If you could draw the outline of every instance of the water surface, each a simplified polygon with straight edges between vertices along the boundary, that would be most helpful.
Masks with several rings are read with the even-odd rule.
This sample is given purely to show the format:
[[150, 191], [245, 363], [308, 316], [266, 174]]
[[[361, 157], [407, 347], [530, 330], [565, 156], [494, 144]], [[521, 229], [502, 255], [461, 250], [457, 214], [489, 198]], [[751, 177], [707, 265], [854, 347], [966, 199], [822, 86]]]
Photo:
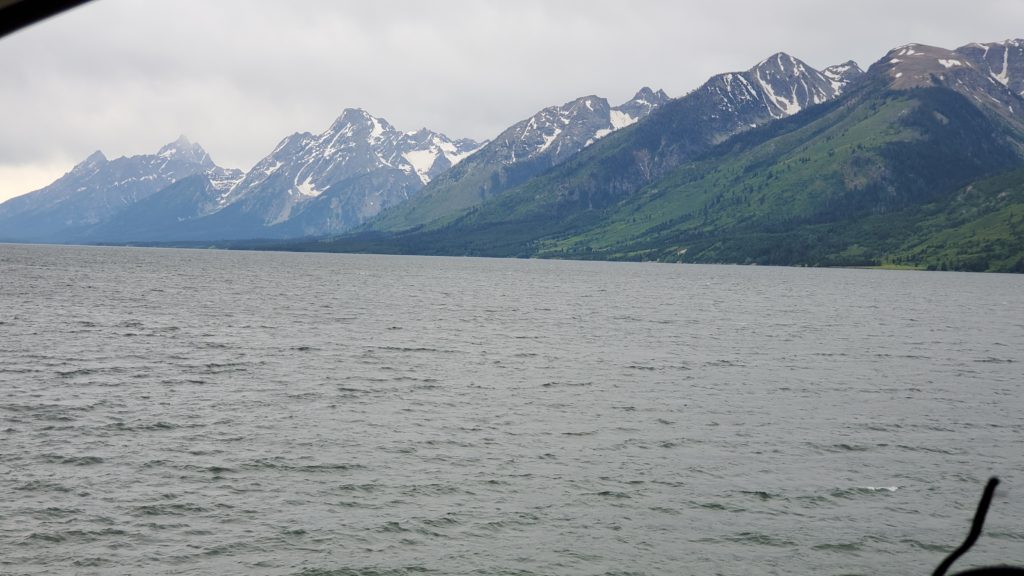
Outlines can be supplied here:
[[1024, 276], [943, 273], [0, 245], [0, 529], [0, 573], [7, 574], [767, 574], [928, 574], [964, 537], [985, 480], [993, 473], [1004, 479], [980, 543], [955, 568], [1002, 562], [1024, 564], [1024, 461], [1021, 386], [1024, 343]]

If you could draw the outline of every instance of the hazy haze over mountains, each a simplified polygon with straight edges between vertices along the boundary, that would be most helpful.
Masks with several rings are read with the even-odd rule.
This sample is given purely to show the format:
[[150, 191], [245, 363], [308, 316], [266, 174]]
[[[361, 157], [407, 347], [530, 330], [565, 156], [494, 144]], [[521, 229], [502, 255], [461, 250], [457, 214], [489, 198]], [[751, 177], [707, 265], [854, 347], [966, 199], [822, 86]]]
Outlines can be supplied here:
[[160, 148], [156, 154], [125, 157], [110, 160], [100, 151], [95, 152], [63, 176], [45, 188], [0, 204], [0, 239], [15, 239], [25, 241], [58, 241], [72, 238], [81, 231], [106, 221], [127, 207], [143, 200], [181, 179], [201, 173], [217, 191], [227, 192], [242, 178], [242, 172], [236, 169], [225, 169], [217, 166], [203, 148], [183, 136]]

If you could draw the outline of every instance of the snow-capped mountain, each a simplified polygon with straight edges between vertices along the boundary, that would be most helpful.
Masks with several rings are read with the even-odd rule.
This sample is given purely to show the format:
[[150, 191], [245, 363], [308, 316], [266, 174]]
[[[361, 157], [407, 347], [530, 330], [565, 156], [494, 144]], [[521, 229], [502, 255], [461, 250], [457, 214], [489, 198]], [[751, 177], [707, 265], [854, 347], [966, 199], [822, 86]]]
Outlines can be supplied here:
[[20, 240], [65, 241], [78, 238], [84, 231], [106, 221], [116, 214], [183, 178], [199, 174], [204, 175], [217, 190], [227, 191], [241, 179], [243, 172], [218, 167], [203, 148], [183, 136], [160, 148], [156, 154], [125, 157], [109, 160], [102, 152], [96, 151], [62, 177], [46, 187], [0, 204], [0, 237]]
[[767, 120], [790, 116], [810, 106], [826, 102], [839, 96], [847, 86], [863, 74], [857, 64], [852, 61], [820, 71], [789, 55], [781, 52], [773, 55], [744, 72], [725, 73], [715, 76], [695, 91], [709, 98], [717, 104], [718, 111], [710, 113], [711, 118], [725, 117], [732, 120], [737, 127], [763, 124]]
[[535, 161], [543, 159], [543, 164], [550, 166], [560, 163], [594, 142], [616, 130], [633, 124], [670, 99], [663, 91], [654, 92], [645, 86], [629, 101], [617, 107], [611, 107], [606, 99], [592, 95], [575, 99], [560, 106], [554, 106], [543, 109], [530, 118], [519, 122], [504, 131], [479, 153], [479, 158], [487, 157], [508, 166], [526, 160]]
[[[454, 140], [425, 128], [415, 132], [401, 132], [383, 119], [375, 117], [361, 109], [346, 109], [332, 125], [321, 134], [297, 133], [284, 139], [273, 152], [255, 165], [240, 183], [221, 198], [219, 208], [269, 227], [284, 223], [294, 214], [302, 211], [304, 205], [347, 180], [381, 171], [397, 171], [392, 176], [401, 183], [394, 186], [394, 195], [383, 189], [357, 213], [355, 221], [337, 219], [338, 214], [324, 215], [324, 222], [332, 221], [318, 233], [327, 233], [353, 226], [387, 206], [404, 200], [437, 175], [447, 170], [478, 148], [480, 144], [469, 139]], [[347, 198], [352, 202], [362, 205], [365, 198]]]
[[636, 93], [632, 99], [612, 109], [612, 124], [619, 127], [633, 123], [645, 117], [655, 109], [670, 100], [669, 96], [662, 90], [654, 91], [648, 87], [643, 87]]
[[[985, 45], [973, 44], [954, 50], [920, 44], [909, 44], [893, 49], [871, 67], [869, 73], [886, 81], [889, 87], [898, 90], [944, 86], [959, 93], [978, 105], [982, 109], [998, 115], [1024, 129], [1024, 101], [1021, 94], [1016, 90], [1024, 80], [1023, 63], [1019, 55], [1021, 40]], [[994, 61], [998, 62], [996, 68], [992, 65]]]
[[383, 208], [410, 198], [434, 177], [446, 171], [481, 146], [470, 139], [455, 140], [424, 128], [414, 132], [400, 132], [385, 120], [358, 109], [347, 109], [326, 131], [318, 135], [300, 132], [286, 138], [248, 173], [217, 167], [203, 148], [182, 137], [153, 154], [109, 161], [98, 151], [48, 187], [0, 204], [0, 238], [23, 241], [103, 241], [221, 239], [318, 235], [346, 230], [377, 214]]
[[548, 168], [560, 164], [609, 134], [637, 122], [670, 99], [665, 92], [644, 87], [630, 100], [613, 108], [605, 98], [592, 95], [581, 97], [557, 106], [548, 107], [508, 128], [469, 157], [463, 164], [432, 182], [413, 200], [384, 215], [380, 224], [385, 228], [400, 228], [423, 223], [443, 214], [474, 205], [530, 178]]
[[[794, 114], [813, 105], [833, 100], [865, 73], [852, 61], [820, 71], [785, 53], [776, 53], [745, 72], [719, 74], [681, 98], [670, 100], [665, 93], [642, 89], [631, 101], [611, 109], [605, 100], [594, 96], [580, 98], [557, 107], [546, 108], [530, 118], [513, 125], [457, 167], [436, 179], [411, 201], [386, 212], [368, 225], [381, 230], [404, 230], [434, 222], [441, 222], [462, 210], [475, 206], [556, 166], [616, 130], [639, 121], [643, 126], [636, 154], [615, 164], [617, 172], [592, 183], [595, 187], [611, 187], [624, 194], [694, 155], [743, 131]], [[644, 164], [642, 168], [631, 166], [637, 162]]]
[[48, 187], [0, 204], [0, 240], [79, 241], [153, 241], [287, 238], [344, 232], [365, 223], [369, 229], [392, 230], [441, 226], [501, 194], [501, 207], [513, 206], [508, 190], [529, 198], [536, 189], [560, 195], [586, 209], [620, 201], [717, 145], [741, 133], [846, 95], [852, 97], [877, 89], [951, 88], [986, 112], [1006, 119], [1017, 130], [1024, 131], [1024, 39], [984, 44], [970, 44], [952, 51], [913, 43], [892, 50], [866, 73], [852, 61], [818, 70], [785, 53], [776, 53], [745, 71], [718, 74], [681, 98], [669, 99], [665, 92], [643, 88], [630, 100], [613, 108], [606, 99], [591, 95], [546, 108], [518, 122], [487, 143], [453, 139], [426, 129], [406, 133], [361, 109], [346, 109], [324, 132], [291, 134], [246, 174], [217, 167], [201, 147], [182, 138], [161, 148], [156, 154], [109, 160], [98, 151]]

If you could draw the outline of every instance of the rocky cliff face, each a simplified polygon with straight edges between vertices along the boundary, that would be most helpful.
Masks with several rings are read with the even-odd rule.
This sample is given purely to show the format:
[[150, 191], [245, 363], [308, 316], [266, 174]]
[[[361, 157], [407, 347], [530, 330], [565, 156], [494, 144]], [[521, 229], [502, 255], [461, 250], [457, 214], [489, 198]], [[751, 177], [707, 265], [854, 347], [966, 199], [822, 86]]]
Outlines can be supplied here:
[[1005, 41], [981, 44], [973, 43], [959, 48], [955, 51], [970, 59], [973, 63], [989, 73], [991, 77], [1018, 95], [1024, 96], [1024, 39], [1014, 39]]

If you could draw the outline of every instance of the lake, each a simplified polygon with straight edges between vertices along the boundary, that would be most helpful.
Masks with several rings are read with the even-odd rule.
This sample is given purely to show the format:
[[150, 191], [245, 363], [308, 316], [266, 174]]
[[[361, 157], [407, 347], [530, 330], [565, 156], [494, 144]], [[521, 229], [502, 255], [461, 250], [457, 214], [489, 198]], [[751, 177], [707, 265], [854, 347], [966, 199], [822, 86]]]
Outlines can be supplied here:
[[12, 245], [0, 245], [0, 550], [2, 574], [531, 575], [668, 574], [928, 574], [966, 535], [985, 481], [993, 474], [1003, 479], [979, 543], [953, 569], [997, 563], [1024, 564], [1024, 276], [955, 273]]

